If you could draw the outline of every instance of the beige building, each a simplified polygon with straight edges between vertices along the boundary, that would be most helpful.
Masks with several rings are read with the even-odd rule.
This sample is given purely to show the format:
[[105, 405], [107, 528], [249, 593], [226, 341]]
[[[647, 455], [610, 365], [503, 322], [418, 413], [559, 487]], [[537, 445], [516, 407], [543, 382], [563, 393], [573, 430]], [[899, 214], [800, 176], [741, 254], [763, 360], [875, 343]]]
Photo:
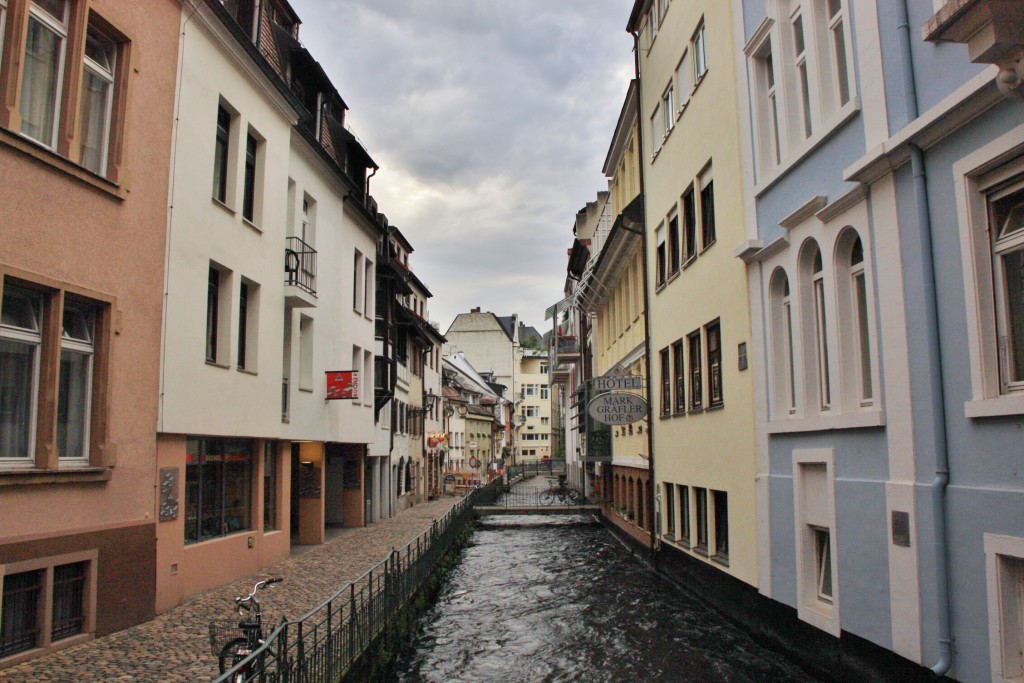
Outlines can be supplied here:
[[736, 52], [734, 2], [700, 1], [636, 0], [627, 28], [638, 37], [640, 91], [639, 124], [642, 141], [651, 367], [656, 515], [662, 520], [658, 533], [663, 559], [691, 577], [723, 572], [755, 587], [759, 581], [755, 483], [758, 476], [754, 424], [754, 373], [748, 369], [748, 347], [751, 337], [746, 268], [733, 252], [747, 240], [735, 60]]
[[157, 500], [154, 490], [162, 274], [164, 267], [168, 176], [181, 6], [176, 0], [155, 0], [146, 4], [80, 0], [0, 1], [0, 281], [0, 616], [0, 668], [136, 624], [154, 616]]
[[517, 462], [531, 462], [552, 458], [554, 453], [552, 439], [551, 418], [551, 402], [548, 367], [548, 355], [546, 351], [530, 349], [523, 349], [519, 375], [520, 391], [518, 410], [519, 417]]

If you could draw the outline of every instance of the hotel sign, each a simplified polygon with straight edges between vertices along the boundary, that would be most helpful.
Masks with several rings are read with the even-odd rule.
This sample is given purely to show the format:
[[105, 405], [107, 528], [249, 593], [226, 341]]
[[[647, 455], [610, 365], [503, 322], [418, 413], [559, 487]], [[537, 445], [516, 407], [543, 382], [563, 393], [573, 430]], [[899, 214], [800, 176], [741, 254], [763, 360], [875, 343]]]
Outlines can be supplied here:
[[618, 391], [639, 391], [643, 389], [643, 377], [627, 375], [629, 376], [622, 376], [599, 377], [591, 379], [592, 389], [595, 392]]
[[613, 391], [596, 396], [590, 402], [588, 408], [589, 415], [598, 422], [609, 425], [622, 425], [634, 423], [648, 416], [649, 407], [646, 400], [639, 395], [620, 391]]

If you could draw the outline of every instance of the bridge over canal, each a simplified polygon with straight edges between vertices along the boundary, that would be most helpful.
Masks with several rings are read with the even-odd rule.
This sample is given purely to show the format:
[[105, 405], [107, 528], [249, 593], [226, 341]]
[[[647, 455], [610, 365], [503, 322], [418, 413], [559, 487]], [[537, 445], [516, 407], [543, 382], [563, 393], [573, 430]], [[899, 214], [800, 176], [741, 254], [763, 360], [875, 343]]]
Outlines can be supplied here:
[[546, 479], [542, 477], [535, 477], [510, 486], [496, 486], [488, 488], [492, 495], [479, 498], [474, 504], [474, 511], [479, 515], [576, 515], [599, 514], [600, 506], [584, 498], [582, 494], [572, 488], [559, 488], [556, 479]]

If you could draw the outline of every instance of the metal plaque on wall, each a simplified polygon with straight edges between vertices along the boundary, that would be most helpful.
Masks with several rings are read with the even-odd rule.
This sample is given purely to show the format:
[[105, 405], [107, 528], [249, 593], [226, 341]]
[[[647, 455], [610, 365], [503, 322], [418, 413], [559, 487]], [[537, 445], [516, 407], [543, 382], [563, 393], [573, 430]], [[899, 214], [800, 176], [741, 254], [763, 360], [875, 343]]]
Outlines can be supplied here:
[[179, 468], [175, 467], [160, 468], [159, 475], [159, 521], [162, 522], [175, 520], [178, 516], [179, 506]]

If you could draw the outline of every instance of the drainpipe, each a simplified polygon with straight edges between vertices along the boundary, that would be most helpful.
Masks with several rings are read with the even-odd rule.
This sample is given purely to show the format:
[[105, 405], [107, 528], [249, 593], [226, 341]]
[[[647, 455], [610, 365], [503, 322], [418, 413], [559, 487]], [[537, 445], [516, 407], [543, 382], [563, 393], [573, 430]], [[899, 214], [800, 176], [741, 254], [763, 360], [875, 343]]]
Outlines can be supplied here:
[[[935, 253], [932, 241], [924, 155], [920, 147], [912, 142], [909, 146], [916, 214], [916, 225], [921, 266], [921, 290], [925, 298], [924, 314], [927, 329], [935, 332], [928, 337], [924, 350], [928, 358], [930, 376], [935, 378], [930, 397], [935, 455], [935, 474], [930, 489], [934, 534], [934, 552], [936, 591], [936, 612], [940, 658], [930, 669], [938, 676], [944, 675], [952, 666], [952, 650], [946, 518], [946, 493], [949, 481], [948, 444], [941, 351], [938, 326], [937, 292], [934, 268]], [[918, 117], [917, 95], [914, 74], [907, 0], [901, 0], [897, 5], [897, 28], [902, 69], [904, 74], [904, 100], [908, 124]]]
[[[652, 356], [649, 312], [650, 306], [650, 294], [648, 268], [648, 242], [647, 238], [643, 136], [642, 93], [640, 63], [640, 37], [638, 31], [630, 31], [634, 42], [634, 69], [637, 88], [636, 112], [637, 118], [637, 149], [639, 149], [639, 162], [638, 166], [640, 194], [643, 204], [644, 223], [641, 234], [642, 259], [643, 265], [642, 272], [644, 332], [645, 364], [645, 377], [649, 410], [647, 422], [648, 474], [651, 493], [656, 489], [655, 472], [655, 459], [653, 433], [654, 420], [649, 408], [652, 404]], [[650, 530], [650, 548], [652, 560], [656, 562], [657, 536], [654, 515], [655, 508], [653, 494], [645, 496]]]

